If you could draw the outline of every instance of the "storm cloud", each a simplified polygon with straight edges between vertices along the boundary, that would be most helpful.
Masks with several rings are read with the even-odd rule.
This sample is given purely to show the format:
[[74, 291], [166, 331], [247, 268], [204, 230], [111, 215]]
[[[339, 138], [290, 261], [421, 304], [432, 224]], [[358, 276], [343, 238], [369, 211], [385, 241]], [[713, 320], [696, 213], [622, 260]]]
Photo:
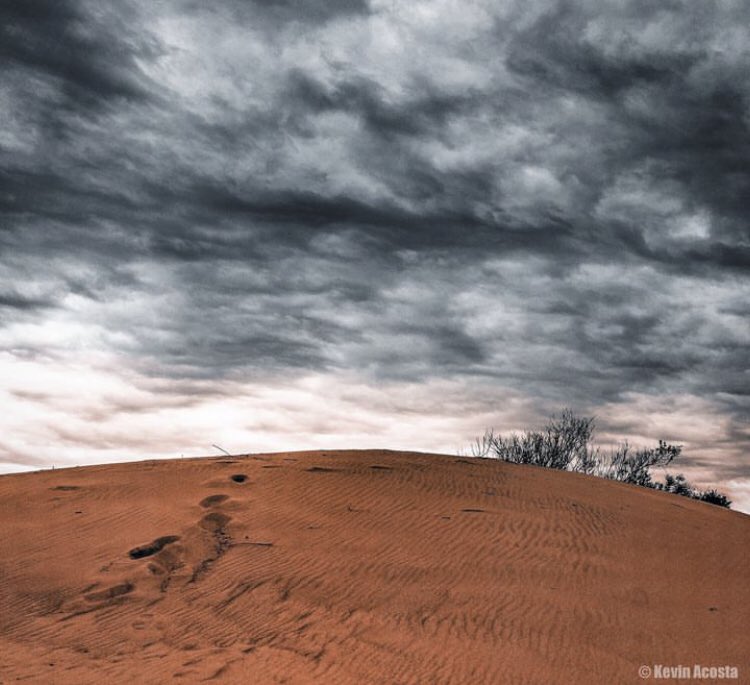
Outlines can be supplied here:
[[[110, 6], [86, 0], [12, 0], [0, 6], [0, 362], [3, 372], [2, 460], [10, 467], [53, 463], [52, 444], [65, 445], [63, 460], [130, 457], [203, 451], [229, 429], [237, 451], [339, 444], [453, 450], [490, 423], [503, 431], [529, 426], [564, 406], [597, 414], [605, 437], [684, 442], [686, 464], [699, 481], [722, 485], [750, 508], [750, 165], [750, 9], [746, 2], [464, 2], [320, 1], [120, 2]], [[68, 393], [75, 378], [83, 378], [77, 399]], [[211, 436], [183, 430], [197, 424]]]

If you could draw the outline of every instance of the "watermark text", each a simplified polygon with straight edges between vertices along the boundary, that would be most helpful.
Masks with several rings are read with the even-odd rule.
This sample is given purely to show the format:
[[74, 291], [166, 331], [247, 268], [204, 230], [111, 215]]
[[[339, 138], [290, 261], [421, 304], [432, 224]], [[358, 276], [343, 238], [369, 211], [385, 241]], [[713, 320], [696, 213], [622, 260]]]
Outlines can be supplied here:
[[689, 665], [676, 665], [654, 664], [652, 665], [642, 665], [639, 669], [639, 676], [643, 679], [666, 680], [739, 680], [739, 667], [729, 665], [713, 665], [709, 666], [697, 664]]

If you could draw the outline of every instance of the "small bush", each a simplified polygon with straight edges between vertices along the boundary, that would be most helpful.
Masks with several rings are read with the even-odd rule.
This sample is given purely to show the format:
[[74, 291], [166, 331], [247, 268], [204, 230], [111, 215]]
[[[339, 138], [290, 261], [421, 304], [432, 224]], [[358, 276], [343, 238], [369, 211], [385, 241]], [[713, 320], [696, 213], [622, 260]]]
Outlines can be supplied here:
[[666, 474], [664, 484], [658, 484], [657, 488], [673, 494], [692, 497], [694, 494], [694, 490], [683, 474], [679, 474], [675, 476], [671, 474]]
[[657, 489], [713, 504], [727, 508], [730, 508], [731, 502], [726, 496], [713, 489], [706, 491], [701, 491], [693, 487], [683, 474], [674, 475], [666, 474], [664, 483], [657, 483], [655, 486]]
[[699, 493], [696, 499], [712, 504], [727, 508], [730, 508], [731, 502], [725, 495], [713, 489]]

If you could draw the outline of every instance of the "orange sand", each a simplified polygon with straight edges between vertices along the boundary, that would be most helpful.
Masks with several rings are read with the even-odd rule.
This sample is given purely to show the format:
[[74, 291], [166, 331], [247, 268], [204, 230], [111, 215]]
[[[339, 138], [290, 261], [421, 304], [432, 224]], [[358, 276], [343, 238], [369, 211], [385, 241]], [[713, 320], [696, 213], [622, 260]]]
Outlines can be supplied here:
[[[494, 684], [639, 683], [640, 665], [734, 665], [740, 668], [740, 682], [750, 682], [750, 517], [679, 497], [583, 476], [484, 460], [382, 451], [300, 453], [121, 464], [2, 476], [0, 482], [0, 683], [30, 682], [48, 684], [273, 683]], [[241, 484], [230, 479], [239, 473], [248, 477]]]

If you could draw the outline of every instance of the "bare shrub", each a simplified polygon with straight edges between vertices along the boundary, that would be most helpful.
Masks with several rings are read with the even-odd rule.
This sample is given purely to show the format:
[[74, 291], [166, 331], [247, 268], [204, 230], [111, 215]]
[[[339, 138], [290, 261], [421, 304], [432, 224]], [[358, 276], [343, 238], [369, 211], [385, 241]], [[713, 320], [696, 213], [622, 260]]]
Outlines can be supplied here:
[[490, 456], [495, 439], [494, 431], [491, 429], [487, 429], [481, 438], [476, 438], [470, 447], [472, 456], [479, 458], [482, 458]]
[[529, 464], [563, 470], [574, 470], [587, 473], [593, 472], [596, 460], [595, 451], [588, 446], [594, 431], [594, 417], [578, 417], [571, 410], [565, 409], [559, 418], [553, 417], [542, 431], [527, 431], [519, 435], [515, 433], [507, 437], [495, 435], [491, 430], [484, 434], [491, 437], [490, 450], [497, 458], [519, 464]]
[[648, 448], [632, 449], [627, 442], [621, 444], [606, 457], [600, 460], [599, 469], [600, 473], [603, 477], [619, 481], [647, 487], [653, 487], [651, 469], [657, 467], [666, 467], [681, 454], [682, 446], [669, 444], [664, 441], [660, 440], [657, 448]]
[[652, 473], [653, 468], [665, 468], [681, 455], [682, 446], [660, 440], [656, 448], [633, 448], [626, 441], [608, 452], [603, 452], [593, 444], [595, 418], [577, 416], [571, 409], [566, 409], [557, 417], [552, 417], [542, 430], [502, 436], [490, 428], [471, 445], [471, 454], [476, 457], [493, 457], [516, 464], [527, 464], [594, 475], [626, 483], [653, 488], [726, 507], [732, 503], [724, 495], [714, 490], [703, 491], [695, 490], [682, 474], [676, 475], [667, 474], [663, 483], [653, 481]]

